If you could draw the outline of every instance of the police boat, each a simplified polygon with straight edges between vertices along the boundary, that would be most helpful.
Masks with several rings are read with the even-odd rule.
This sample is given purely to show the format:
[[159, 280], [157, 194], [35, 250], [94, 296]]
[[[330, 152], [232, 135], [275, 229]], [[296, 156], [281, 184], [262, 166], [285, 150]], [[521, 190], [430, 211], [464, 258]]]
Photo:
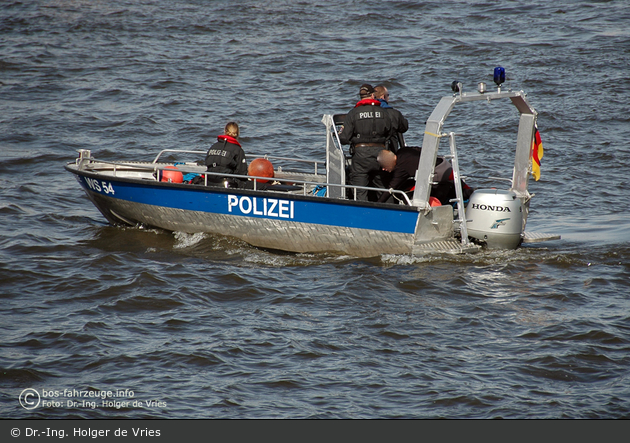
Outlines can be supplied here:
[[[532, 196], [527, 187], [539, 159], [536, 154], [537, 114], [522, 91], [500, 90], [505, 78], [504, 68], [496, 68], [494, 77], [498, 89], [489, 92], [485, 83], [479, 83], [476, 92], [463, 92], [461, 82], [452, 82], [453, 93], [442, 98], [429, 116], [424, 132], [414, 189], [410, 192], [389, 189], [363, 188], [372, 191], [392, 193], [396, 204], [354, 200], [353, 195], [356, 187], [346, 183], [346, 171], [350, 158], [338, 139], [339, 115], [327, 114], [322, 117], [326, 140], [324, 158], [311, 160], [265, 155], [257, 156], [272, 166], [265, 172], [250, 172], [248, 176], [210, 173], [198, 161], [206, 155], [205, 151], [174, 149], [161, 150], [151, 161], [126, 160], [114, 161], [96, 158], [90, 150], [80, 149], [78, 158], [65, 165], [65, 169], [74, 175], [89, 199], [111, 224], [189, 233], [208, 233], [235, 237], [259, 248], [300, 253], [332, 253], [363, 257], [370, 257], [388, 254], [473, 253], [485, 249], [515, 249], [526, 243], [560, 239], [560, 235], [525, 232]], [[455, 132], [443, 132], [446, 119], [454, 108], [480, 101], [491, 103], [509, 100], [518, 113], [518, 126], [514, 150], [501, 155], [510, 157], [511, 177], [499, 177], [502, 183], [510, 183], [504, 190], [492, 187], [475, 189], [468, 201], [464, 199]], [[430, 195], [435, 186], [435, 166], [441, 144], [451, 165], [455, 195], [447, 204], [435, 205]]]

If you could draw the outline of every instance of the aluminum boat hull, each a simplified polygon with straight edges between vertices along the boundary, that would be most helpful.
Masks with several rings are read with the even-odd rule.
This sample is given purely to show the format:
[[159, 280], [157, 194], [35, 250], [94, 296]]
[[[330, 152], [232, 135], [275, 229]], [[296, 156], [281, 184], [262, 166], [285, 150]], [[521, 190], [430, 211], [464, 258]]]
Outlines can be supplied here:
[[361, 257], [377, 256], [381, 254], [413, 254], [419, 251], [432, 252], [439, 241], [442, 252], [467, 252], [478, 249], [476, 245], [462, 249], [458, 241], [453, 241], [453, 212], [451, 207], [435, 208], [427, 214], [420, 213], [417, 208], [401, 205], [382, 205], [278, 192], [246, 190], [186, 184], [163, 183], [141, 179], [121, 179], [80, 171], [76, 165], [70, 164], [65, 168], [74, 174], [89, 198], [111, 224], [158, 228], [170, 231], [192, 233], [204, 232], [235, 237], [257, 247], [304, 253], [332, 252]]

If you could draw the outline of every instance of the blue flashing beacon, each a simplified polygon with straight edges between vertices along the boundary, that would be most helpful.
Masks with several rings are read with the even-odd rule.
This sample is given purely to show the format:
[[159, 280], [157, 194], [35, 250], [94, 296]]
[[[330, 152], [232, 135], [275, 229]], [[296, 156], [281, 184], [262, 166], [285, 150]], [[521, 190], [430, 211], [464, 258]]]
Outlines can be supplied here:
[[494, 70], [494, 80], [495, 84], [500, 87], [501, 84], [505, 82], [505, 69], [502, 67], [496, 67]]

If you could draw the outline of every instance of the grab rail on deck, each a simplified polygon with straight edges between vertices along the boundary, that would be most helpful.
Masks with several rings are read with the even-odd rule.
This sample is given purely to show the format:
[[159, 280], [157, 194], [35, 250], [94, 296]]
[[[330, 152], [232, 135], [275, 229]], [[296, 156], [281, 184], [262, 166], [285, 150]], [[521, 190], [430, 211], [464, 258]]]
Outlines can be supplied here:
[[[309, 159], [303, 159], [284, 157], [270, 155], [266, 154], [260, 155], [250, 153], [247, 157], [256, 158], [264, 158], [270, 160], [276, 160], [289, 161], [301, 163], [308, 163], [314, 165], [314, 174], [318, 176], [318, 165], [325, 163], [319, 160]], [[185, 150], [175, 149], [164, 149], [158, 153], [156, 157], [152, 163], [158, 163], [158, 162], [163, 153], [179, 153], [196, 154], [205, 155], [206, 151]]]
[[[171, 150], [163, 150], [152, 163], [126, 162], [116, 161], [98, 160], [90, 156], [80, 156], [82, 162], [77, 161], [80, 170], [93, 169], [87, 165], [96, 163], [108, 165], [112, 165], [113, 176], [116, 177], [118, 169], [127, 168], [131, 168], [149, 171], [153, 174], [157, 175], [157, 171], [162, 170], [168, 170], [169, 165], [161, 166], [155, 161], [159, 159], [161, 153], [166, 152]], [[411, 206], [411, 201], [405, 192], [400, 190], [358, 186], [354, 185], [319, 182], [289, 178], [284, 178], [274, 177], [273, 180], [282, 183], [298, 185], [302, 185], [302, 195], [310, 195], [307, 191], [306, 184], [314, 187], [321, 186], [340, 187], [346, 189], [361, 189], [371, 191], [384, 192], [388, 192], [396, 196], [400, 196], [407, 205]], [[183, 173], [192, 173], [204, 176], [204, 185], [208, 186], [208, 176], [217, 176], [222, 178], [255, 179], [259, 179], [268, 181], [270, 177], [231, 174], [210, 172], [206, 171], [197, 171], [185, 168], [185, 165], [178, 165], [178, 169]], [[254, 185], [253, 190], [258, 190], [258, 180], [253, 180]], [[190, 151], [174, 150], [177, 152], [183, 152], [194, 153], [199, 151]], [[356, 193], [355, 193], [354, 201], [356, 201]]]

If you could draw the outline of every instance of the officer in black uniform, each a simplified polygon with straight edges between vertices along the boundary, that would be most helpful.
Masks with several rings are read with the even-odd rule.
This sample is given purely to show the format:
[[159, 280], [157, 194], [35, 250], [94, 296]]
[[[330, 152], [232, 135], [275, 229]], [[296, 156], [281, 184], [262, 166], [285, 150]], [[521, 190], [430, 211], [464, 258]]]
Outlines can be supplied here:
[[403, 147], [405, 146], [403, 134], [408, 131], [408, 121], [400, 111], [394, 108], [389, 105], [389, 98], [390, 96], [387, 88], [383, 85], [377, 85], [375, 88], [374, 98], [381, 102], [381, 107], [387, 110], [392, 121], [392, 129], [390, 137], [386, 142], [386, 148], [390, 150], [396, 154], [399, 147]]
[[[403, 147], [395, 154], [387, 150], [382, 150], [377, 157], [380, 166], [386, 171], [392, 174], [384, 184], [387, 189], [401, 190], [407, 192], [414, 191], [416, 170], [418, 169], [421, 152], [421, 147]], [[433, 183], [430, 195], [438, 199], [442, 205], [450, 204], [451, 199], [456, 198], [456, 194], [452, 166], [446, 158], [438, 155], [434, 169]], [[462, 189], [464, 200], [467, 200], [475, 190], [461, 180]], [[392, 195], [388, 192], [382, 192], [378, 200], [380, 202], [396, 203]]]
[[[212, 145], [207, 152], [205, 163], [208, 172], [225, 173], [229, 174], [248, 175], [248, 167], [245, 154], [237, 138], [239, 137], [240, 131], [237, 123], [233, 122], [229, 122], [225, 127], [224, 134], [217, 137], [217, 142]], [[223, 182], [224, 178], [219, 176], [212, 176], [208, 175], [208, 182]], [[244, 178], [235, 182], [245, 181]]]
[[[349, 184], [357, 186], [382, 186], [380, 178], [381, 169], [378, 163], [377, 158], [380, 151], [385, 148], [385, 143], [390, 135], [392, 128], [392, 122], [387, 112], [380, 106], [380, 102], [374, 98], [374, 88], [368, 84], [363, 84], [360, 89], [361, 100], [347, 114], [344, 120], [343, 127], [339, 135], [342, 144], [350, 144], [350, 153], [352, 157], [349, 175]], [[368, 190], [356, 189], [356, 200], [363, 201], [368, 201]]]

